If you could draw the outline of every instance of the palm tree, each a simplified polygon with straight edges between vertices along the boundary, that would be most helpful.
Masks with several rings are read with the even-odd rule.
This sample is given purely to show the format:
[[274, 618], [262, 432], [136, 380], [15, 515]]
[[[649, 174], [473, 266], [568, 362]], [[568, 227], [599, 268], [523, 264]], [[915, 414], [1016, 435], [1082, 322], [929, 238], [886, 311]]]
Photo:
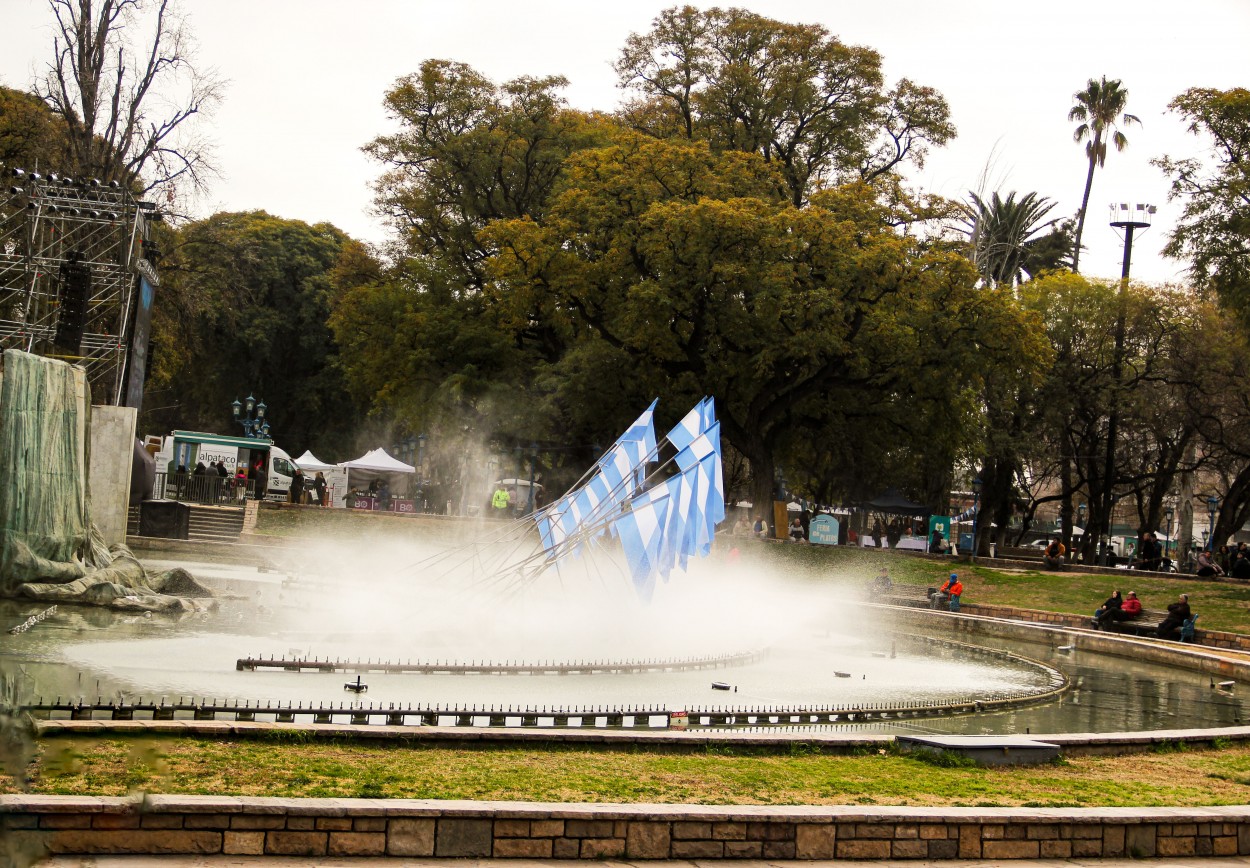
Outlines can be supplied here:
[[1043, 253], [1042, 248], [1053, 246], [1046, 243], [1059, 229], [1043, 235], [1038, 234], [1058, 223], [1057, 219], [1041, 222], [1055, 204], [1033, 192], [1026, 193], [1017, 202], [1014, 190], [1003, 199], [996, 191], [987, 203], [975, 193], [969, 193], [969, 202], [963, 206], [965, 229], [969, 236], [973, 262], [987, 283], [1015, 285], [1034, 275], [1042, 266], [1053, 267], [1064, 264], [1056, 261], [1052, 253]]
[[1107, 133], [1118, 151], [1124, 150], [1128, 143], [1127, 138], [1117, 128], [1117, 118], [1119, 124], [1141, 123], [1139, 117], [1124, 112], [1128, 92], [1122, 88], [1120, 80], [1108, 81], [1105, 76], [1099, 81], [1090, 78], [1086, 89], [1073, 95], [1076, 103], [1069, 112], [1068, 121], [1081, 121], [1074, 133], [1074, 140], [1079, 143], [1087, 139], [1085, 148], [1089, 165], [1082, 203], [1078, 216], [1072, 260], [1074, 271], [1079, 271], [1079, 258], [1084, 225], [1095, 168], [1104, 165], [1107, 152]]

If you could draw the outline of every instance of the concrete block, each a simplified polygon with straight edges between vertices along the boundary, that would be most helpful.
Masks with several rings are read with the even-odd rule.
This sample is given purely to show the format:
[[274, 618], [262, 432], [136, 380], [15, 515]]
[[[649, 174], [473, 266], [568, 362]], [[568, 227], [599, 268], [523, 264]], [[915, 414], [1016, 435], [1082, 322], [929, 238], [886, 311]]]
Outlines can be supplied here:
[[1212, 840], [1213, 850], [1212, 856], [1233, 856], [1237, 855], [1238, 849], [1236, 836], [1217, 836]]
[[1126, 826], [1124, 848], [1125, 854], [1131, 858], [1154, 858], [1157, 853], [1157, 832], [1154, 823]]
[[1026, 838], [1034, 840], [1049, 840], [1059, 838], [1058, 827], [1050, 824], [1040, 825], [1029, 824], [1026, 828]]
[[614, 822], [607, 820], [565, 820], [564, 838], [601, 838], [612, 837], [614, 833]]
[[575, 859], [579, 857], [580, 843], [580, 839], [574, 838], [562, 838], [553, 838], [553, 858], [558, 859]]
[[[346, 817], [317, 817], [315, 827], [317, 830], [330, 831], [350, 831], [353, 827], [353, 822], [352, 818]], [[375, 831], [385, 831], [385, 821], [383, 818], [383, 828]]]
[[1103, 829], [1102, 858], [1121, 857], [1125, 855], [1125, 827], [1121, 825], [1105, 825]]
[[1073, 845], [1070, 839], [1066, 840], [1057, 839], [1053, 840], [1042, 840], [1041, 843], [1040, 853], [1042, 858], [1070, 858], [1073, 854]]
[[1104, 838], [1090, 839], [1077, 839], [1075, 838], [1071, 840], [1072, 846], [1072, 858], [1079, 858], [1092, 857], [1099, 858], [1104, 856]]
[[982, 830], [979, 825], [960, 825], [959, 830], [959, 836], [958, 857], [966, 859], [980, 859], [982, 854], [982, 839], [981, 834]]
[[552, 857], [553, 848], [551, 838], [497, 838], [494, 843], [493, 858], [525, 858], [548, 859]]
[[389, 821], [387, 832], [387, 855], [404, 856], [429, 857], [434, 855], [436, 823], [435, 819], [415, 818], [394, 818]]
[[519, 819], [495, 819], [494, 824], [494, 838], [524, 838], [530, 836], [530, 821]]
[[230, 823], [230, 829], [243, 831], [262, 830], [279, 830], [285, 827], [286, 817], [282, 815], [271, 815], [246, 814], [233, 816]]
[[1172, 836], [1156, 838], [1156, 855], [1161, 857], [1184, 856], [1191, 856], [1196, 855], [1195, 839], [1191, 837], [1183, 837]]
[[762, 859], [763, 847], [763, 842], [757, 841], [724, 841], [724, 859]]
[[857, 824], [854, 837], [860, 839], [892, 839], [894, 836], [894, 826], [890, 824]]
[[891, 847], [891, 856], [895, 859], [920, 859], [928, 857], [928, 843], [917, 838], [915, 839], [894, 840]]
[[1040, 842], [1021, 839], [1006, 840], [998, 841], [983, 841], [981, 858], [986, 860], [1007, 859], [1034, 859], [1039, 857], [1040, 851]]
[[670, 855], [671, 833], [670, 824], [661, 822], [630, 822], [627, 827], [625, 856], [629, 859], [668, 859]]
[[316, 818], [312, 816], [289, 816], [286, 818], [285, 829], [293, 831], [310, 831], [316, 829]]
[[74, 829], [86, 829], [92, 827], [92, 816], [83, 814], [53, 814], [40, 816], [39, 827], [43, 829], [57, 830]]
[[711, 823], [703, 822], [690, 822], [678, 821], [672, 823], [672, 837], [674, 841], [681, 840], [707, 840], [713, 838]]
[[143, 814], [141, 820], [141, 827], [145, 829], [178, 829], [183, 827], [184, 816], [181, 814]]
[[265, 855], [312, 856], [327, 855], [328, 832], [274, 830], [266, 832]]
[[452, 818], [444, 817], [437, 821], [434, 856], [442, 858], [482, 858], [489, 857], [493, 850], [493, 821], [489, 819]]
[[919, 827], [915, 824], [897, 824], [894, 828], [894, 838], [898, 840], [915, 839], [919, 838]]
[[226, 831], [223, 835], [223, 853], [229, 855], [252, 855], [259, 856], [264, 855], [265, 832], [261, 831], [252, 831], [244, 832]]
[[625, 854], [625, 838], [583, 838], [580, 845], [579, 858], [586, 859], [610, 859], [623, 858]]
[[919, 835], [922, 840], [944, 840], [948, 838], [948, 828], [943, 824], [925, 824], [919, 826]]
[[831, 859], [835, 856], [836, 829], [833, 824], [803, 824], [796, 827], [795, 850], [795, 859], [815, 859], [826, 860]]
[[719, 859], [724, 857], [724, 842], [708, 840], [700, 841], [685, 840], [681, 841], [673, 840], [671, 847], [671, 858], [676, 859]]
[[136, 829], [141, 827], [141, 818], [139, 814], [129, 813], [125, 814], [96, 814], [92, 821], [92, 827], [99, 829]]
[[530, 836], [536, 838], [549, 838], [562, 837], [564, 834], [564, 820], [532, 820], [530, 823]]
[[387, 829], [387, 819], [384, 817], [354, 817], [352, 820], [351, 830], [361, 832], [385, 832]]
[[763, 855], [764, 859], [792, 860], [796, 858], [796, 846], [794, 841], [763, 841]]
[[386, 854], [387, 835], [383, 832], [331, 831], [329, 835], [328, 854], [332, 856], [382, 856]]
[[712, 831], [711, 838], [715, 840], [746, 840], [746, 823], [738, 822], [719, 822], [712, 824]]
[[183, 817], [183, 828], [192, 829], [213, 829], [222, 830], [230, 828], [231, 815], [225, 814], [188, 814]]
[[958, 850], [958, 842], [956, 839], [934, 840], [927, 840], [928, 854], [928, 859], [953, 859], [957, 856]]
[[836, 859], [887, 859], [891, 857], [892, 842], [885, 840], [843, 840], [839, 838], [836, 843]]

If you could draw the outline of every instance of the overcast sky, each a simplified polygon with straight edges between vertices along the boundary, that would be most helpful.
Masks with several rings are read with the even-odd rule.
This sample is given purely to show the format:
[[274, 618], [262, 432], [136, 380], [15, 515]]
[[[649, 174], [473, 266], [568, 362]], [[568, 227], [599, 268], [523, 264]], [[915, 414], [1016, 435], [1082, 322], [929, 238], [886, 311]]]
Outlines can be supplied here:
[[[1139, 0], [1053, 0], [1045, 4], [984, 0], [897, 0], [877, 3], [840, 0], [755, 0], [738, 4], [781, 20], [822, 24], [844, 41], [879, 50], [890, 82], [902, 76], [941, 90], [951, 107], [958, 139], [933, 153], [912, 179], [924, 190], [960, 199], [990, 166], [990, 190], [1036, 191], [1058, 202], [1053, 214], [1076, 212], [1088, 165], [1066, 118], [1075, 94], [1092, 77], [1120, 78], [1129, 94], [1128, 108], [1143, 124], [1125, 128], [1130, 144], [1124, 153], [1111, 152], [1094, 182], [1081, 266], [1088, 275], [1118, 277], [1122, 240], [1106, 223], [1110, 202], [1157, 204], [1156, 225], [1135, 243], [1133, 276], [1151, 282], [1177, 279], [1184, 265], [1158, 255], [1179, 207], [1167, 201], [1167, 181], [1149, 159], [1199, 153], [1200, 144], [1165, 107], [1184, 88], [1248, 86], [1249, 0]], [[363, 143], [392, 128], [381, 106], [384, 91], [431, 56], [463, 61], [498, 81], [521, 75], [563, 74], [571, 82], [565, 96], [575, 108], [613, 109], [620, 98], [611, 64], [629, 33], [646, 30], [658, 11], [675, 3], [638, 0], [616, 3], [550, 0], [437, 2], [388, 0], [185, 0], [184, 8], [199, 44], [199, 60], [230, 82], [223, 103], [204, 129], [214, 141], [222, 176], [199, 207], [204, 216], [217, 210], [263, 209], [283, 217], [332, 222], [355, 237], [380, 242], [386, 230], [370, 212], [370, 184], [379, 169], [359, 151]], [[52, 19], [45, 0], [0, 0], [0, 83], [25, 88], [50, 54]]]

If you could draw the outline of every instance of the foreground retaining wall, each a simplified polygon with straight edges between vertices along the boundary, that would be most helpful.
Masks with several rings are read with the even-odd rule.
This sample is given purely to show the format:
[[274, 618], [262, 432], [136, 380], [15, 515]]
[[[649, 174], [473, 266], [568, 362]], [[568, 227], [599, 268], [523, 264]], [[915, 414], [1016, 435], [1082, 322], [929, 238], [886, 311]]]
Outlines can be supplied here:
[[319, 856], [392, 856], [484, 858], [638, 859], [980, 859], [1250, 855], [1250, 806], [1173, 809], [1037, 809], [778, 807], [721, 807], [654, 805], [580, 805], [416, 800], [229, 798], [192, 796], [152, 796], [144, 800], [43, 796], [0, 796], [4, 834], [24, 855], [155, 854], [205, 854]]

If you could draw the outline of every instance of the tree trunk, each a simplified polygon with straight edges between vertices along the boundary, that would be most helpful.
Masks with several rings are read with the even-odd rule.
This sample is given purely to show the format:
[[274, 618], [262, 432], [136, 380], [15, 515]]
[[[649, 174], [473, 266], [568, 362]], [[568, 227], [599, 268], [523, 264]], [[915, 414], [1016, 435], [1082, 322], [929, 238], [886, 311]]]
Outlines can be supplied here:
[[1083, 232], [1096, 164], [1100, 134], [1094, 140], [1089, 160], [1089, 165], [1081, 207], [1078, 216], [1078, 221], [1075, 234], [1073, 256], [1073, 273], [1079, 273], [1079, 262]]

